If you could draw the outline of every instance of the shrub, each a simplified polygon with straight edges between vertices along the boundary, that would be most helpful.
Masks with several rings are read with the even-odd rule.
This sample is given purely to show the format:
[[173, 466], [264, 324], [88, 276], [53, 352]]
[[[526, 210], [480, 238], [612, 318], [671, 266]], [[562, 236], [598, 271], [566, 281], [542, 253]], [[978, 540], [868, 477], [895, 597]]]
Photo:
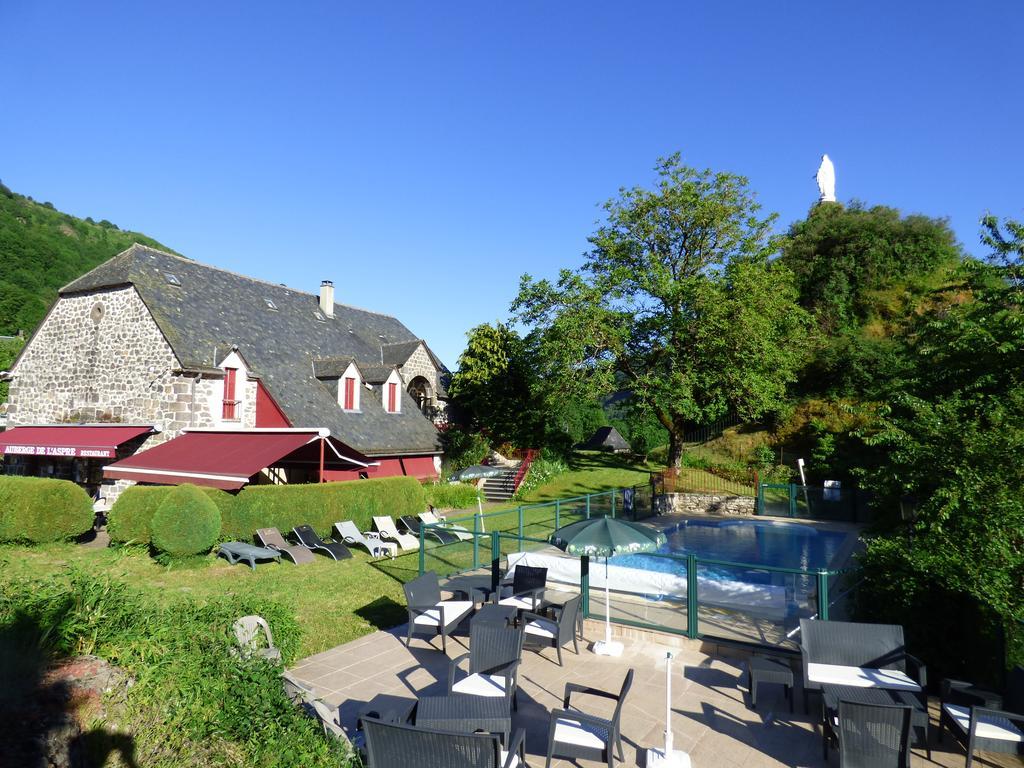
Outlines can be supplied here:
[[481, 462], [488, 455], [489, 447], [487, 438], [482, 434], [462, 429], [456, 426], [451, 426], [440, 433], [444, 452], [443, 464], [445, 477], [462, 469]]
[[221, 529], [221, 511], [208, 495], [194, 485], [184, 484], [171, 489], [161, 502], [153, 516], [151, 524], [152, 543], [161, 551], [176, 557], [188, 556], [207, 552], [217, 540]]
[[284, 532], [297, 525], [308, 524], [323, 535], [328, 534], [335, 523], [342, 520], [352, 520], [360, 530], [369, 530], [375, 515], [397, 516], [422, 512], [426, 505], [424, 490], [420, 483], [411, 476], [317, 484], [252, 486], [244, 489], [238, 494], [223, 520], [222, 537], [250, 540], [257, 528], [276, 527]]
[[42, 478], [12, 477], [0, 477], [0, 541], [19, 541], [33, 543], [45, 543], [73, 538], [87, 531], [93, 525], [94, 517], [91, 499], [83, 489], [70, 481]]
[[541, 456], [533, 461], [512, 499], [521, 500], [532, 491], [548, 482], [559, 475], [569, 471], [569, 467], [564, 461], [557, 457], [550, 458], [546, 450]]
[[[108, 516], [108, 532], [112, 540], [117, 543], [134, 543], [147, 544], [151, 543], [151, 521], [157, 509], [175, 486], [151, 486], [133, 485], [118, 496]], [[234, 496], [221, 490], [210, 488], [199, 489], [213, 500], [220, 511], [222, 520], [226, 519], [234, 502]]]
[[440, 509], [466, 509], [475, 507], [480, 494], [475, 485], [464, 483], [432, 483], [424, 486], [427, 504]]

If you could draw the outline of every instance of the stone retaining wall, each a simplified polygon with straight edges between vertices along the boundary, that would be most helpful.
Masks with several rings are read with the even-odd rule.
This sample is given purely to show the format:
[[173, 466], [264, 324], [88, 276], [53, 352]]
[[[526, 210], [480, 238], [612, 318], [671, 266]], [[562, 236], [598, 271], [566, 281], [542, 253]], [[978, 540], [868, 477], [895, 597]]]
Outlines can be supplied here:
[[671, 493], [655, 496], [655, 504], [658, 512], [664, 514], [695, 514], [742, 515], [754, 515], [756, 511], [756, 499], [752, 497], [729, 495], [689, 493]]

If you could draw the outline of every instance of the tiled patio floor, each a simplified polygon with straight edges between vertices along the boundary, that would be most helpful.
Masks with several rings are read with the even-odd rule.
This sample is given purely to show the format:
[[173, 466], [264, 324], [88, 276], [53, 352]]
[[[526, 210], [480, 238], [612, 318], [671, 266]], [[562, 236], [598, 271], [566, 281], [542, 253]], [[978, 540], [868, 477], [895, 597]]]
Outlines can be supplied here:
[[[756, 768], [780, 766], [823, 766], [820, 734], [811, 717], [802, 714], [799, 690], [796, 696], [797, 713], [790, 715], [779, 686], [764, 687], [759, 711], [748, 709], [743, 659], [717, 658], [688, 647], [674, 648], [673, 727], [676, 748], [689, 752], [694, 768]], [[623, 712], [622, 730], [625, 744], [625, 766], [644, 765], [646, 748], [663, 744], [665, 693], [665, 655], [670, 646], [661, 644], [657, 635], [625, 638], [626, 652], [620, 660], [596, 656], [586, 648], [600, 630], [588, 621], [579, 656], [564, 650], [565, 667], [558, 667], [553, 650], [524, 651], [520, 675], [519, 706], [512, 727], [526, 730], [527, 761], [534, 767], [544, 766], [549, 710], [560, 705], [565, 683], [571, 681], [617, 691], [629, 666], [636, 670], [635, 682]], [[466, 652], [467, 636], [449, 638], [448, 657], [441, 653], [439, 637], [429, 646], [424, 635], [415, 636], [409, 650], [404, 645], [404, 626], [387, 632], [379, 632], [300, 661], [290, 672], [332, 705], [339, 707], [342, 725], [351, 733], [360, 707], [380, 693], [412, 698], [445, 691], [449, 658]], [[915, 749], [913, 767], [964, 765], [963, 751], [949, 739], [945, 745], [937, 744], [937, 719], [933, 711], [932, 761]], [[995, 765], [1023, 765], [1015, 758], [1001, 758]], [[838, 766], [838, 756], [833, 752], [827, 765]], [[558, 768], [574, 763], [554, 761]], [[594, 705], [583, 696], [579, 704]], [[812, 713], [820, 705], [812, 698]], [[581, 761], [578, 765], [593, 766], [598, 764]], [[600, 699], [594, 712], [601, 713]]]

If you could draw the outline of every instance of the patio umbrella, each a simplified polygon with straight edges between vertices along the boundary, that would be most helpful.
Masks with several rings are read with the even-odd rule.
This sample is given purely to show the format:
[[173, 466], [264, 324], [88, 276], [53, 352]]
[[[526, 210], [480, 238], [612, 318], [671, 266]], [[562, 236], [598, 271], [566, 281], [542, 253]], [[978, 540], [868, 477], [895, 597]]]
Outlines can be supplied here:
[[606, 630], [604, 641], [595, 643], [594, 652], [603, 655], [619, 656], [622, 651], [621, 643], [613, 643], [611, 639], [610, 616], [610, 594], [608, 572], [608, 559], [618, 554], [631, 554], [654, 551], [666, 541], [664, 533], [644, 525], [607, 517], [597, 517], [576, 522], [558, 529], [552, 533], [549, 540], [555, 546], [569, 554], [585, 557], [604, 557], [606, 566], [605, 585]]
[[461, 481], [474, 480], [482, 478], [496, 477], [501, 475], [509, 470], [501, 467], [482, 465], [473, 465], [453, 474], [449, 479], [453, 481]]

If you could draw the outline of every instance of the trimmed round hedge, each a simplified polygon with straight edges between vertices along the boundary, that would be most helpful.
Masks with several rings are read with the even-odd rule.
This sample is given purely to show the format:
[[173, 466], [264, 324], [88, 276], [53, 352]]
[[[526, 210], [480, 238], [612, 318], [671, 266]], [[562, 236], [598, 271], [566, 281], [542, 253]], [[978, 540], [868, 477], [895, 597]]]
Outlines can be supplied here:
[[[152, 519], [160, 505], [173, 490], [175, 486], [155, 486], [133, 485], [121, 493], [117, 498], [108, 516], [107, 530], [113, 542], [120, 543], [150, 544]], [[228, 518], [230, 508], [235, 499], [232, 495], [221, 490], [203, 487], [199, 489], [212, 500], [220, 510], [223, 521]]]
[[45, 478], [5, 476], [0, 478], [0, 542], [13, 542], [45, 543], [70, 539], [88, 531], [92, 526], [95, 518], [91, 499], [83, 489], [70, 481]]
[[152, 544], [162, 552], [178, 557], [200, 554], [209, 551], [218, 539], [221, 528], [221, 513], [216, 503], [196, 485], [184, 484], [173, 488], [160, 503], [150, 522]]

